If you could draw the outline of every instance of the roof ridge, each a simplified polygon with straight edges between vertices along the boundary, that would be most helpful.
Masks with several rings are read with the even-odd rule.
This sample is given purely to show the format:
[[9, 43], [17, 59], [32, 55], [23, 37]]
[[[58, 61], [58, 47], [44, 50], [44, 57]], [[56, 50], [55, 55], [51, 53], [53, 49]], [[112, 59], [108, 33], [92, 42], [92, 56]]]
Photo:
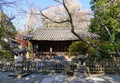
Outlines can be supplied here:
[[[66, 28], [68, 27], [64, 28], [39, 28], [35, 30], [35, 31], [44, 30], [70, 30], [70, 28]], [[86, 32], [87, 32], [89, 31], [78, 28], [74, 28], [74, 30], [78, 30]], [[34, 32], [34, 31], [33, 31], [33, 32]]]

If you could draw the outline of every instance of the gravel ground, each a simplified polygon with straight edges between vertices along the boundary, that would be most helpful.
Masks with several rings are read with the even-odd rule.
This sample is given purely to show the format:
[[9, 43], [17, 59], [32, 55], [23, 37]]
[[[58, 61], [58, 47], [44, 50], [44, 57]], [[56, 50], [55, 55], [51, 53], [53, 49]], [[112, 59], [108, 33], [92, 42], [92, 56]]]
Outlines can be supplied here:
[[109, 75], [96, 76], [82, 77], [74, 77], [76, 76], [71, 77], [65, 76], [61, 74], [59, 74], [51, 75], [53, 74], [49, 75], [35, 74], [31, 74], [27, 76], [22, 78], [9, 77], [7, 76], [13, 73], [9, 72], [0, 72], [0, 83], [41, 83], [44, 79], [49, 78], [52, 76], [55, 80], [54, 79], [52, 83], [58, 83], [59, 79], [60, 81], [64, 81], [59, 83], [120, 83], [120, 75], [111, 75], [107, 74]]
[[91, 74], [91, 76], [83, 78], [79, 77], [66, 77], [63, 83], [120, 83], [120, 75], [108, 75], [96, 76], [92, 76]]
[[9, 72], [1, 72], [0, 75], [0, 83], [41, 83], [42, 80], [47, 77], [47, 75], [37, 74], [31, 74], [25, 77], [21, 78], [10, 77], [7, 75], [13, 74]]

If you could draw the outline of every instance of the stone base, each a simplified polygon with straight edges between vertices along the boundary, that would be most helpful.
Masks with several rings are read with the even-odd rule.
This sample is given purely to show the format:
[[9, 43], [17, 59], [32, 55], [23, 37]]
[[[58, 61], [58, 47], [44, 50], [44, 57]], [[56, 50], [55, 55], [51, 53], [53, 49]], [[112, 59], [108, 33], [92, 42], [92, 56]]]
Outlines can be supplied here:
[[82, 78], [86, 78], [88, 75], [85, 73], [74, 72], [74, 76]]
[[21, 78], [29, 75], [29, 73], [21, 73], [17, 74], [19, 73], [13, 73], [15, 74], [11, 74], [7, 76], [10, 77]]

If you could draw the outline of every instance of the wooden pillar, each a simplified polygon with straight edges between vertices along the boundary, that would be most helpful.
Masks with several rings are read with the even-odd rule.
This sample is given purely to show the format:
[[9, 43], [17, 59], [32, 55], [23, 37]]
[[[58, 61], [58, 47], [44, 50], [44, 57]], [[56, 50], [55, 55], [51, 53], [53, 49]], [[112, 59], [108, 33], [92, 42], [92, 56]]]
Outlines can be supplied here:
[[50, 56], [52, 56], [52, 53], [53, 49], [54, 48], [50, 47]]

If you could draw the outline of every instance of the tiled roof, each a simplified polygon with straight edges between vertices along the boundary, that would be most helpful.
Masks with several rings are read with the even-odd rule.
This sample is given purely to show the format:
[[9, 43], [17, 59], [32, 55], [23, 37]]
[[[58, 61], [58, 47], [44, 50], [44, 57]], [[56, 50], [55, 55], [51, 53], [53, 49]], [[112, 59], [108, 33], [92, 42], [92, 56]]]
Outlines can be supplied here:
[[[41, 40], [56, 41], [61, 41], [74, 40], [78, 40], [78, 38], [71, 32], [69, 28], [41, 28], [37, 30], [30, 33], [31, 36], [32, 34], [32, 39], [30, 40]], [[75, 32], [80, 36], [83, 38], [88, 38], [86, 37], [93, 38], [98, 37], [98, 35], [85, 31], [79, 29], [75, 29]]]

